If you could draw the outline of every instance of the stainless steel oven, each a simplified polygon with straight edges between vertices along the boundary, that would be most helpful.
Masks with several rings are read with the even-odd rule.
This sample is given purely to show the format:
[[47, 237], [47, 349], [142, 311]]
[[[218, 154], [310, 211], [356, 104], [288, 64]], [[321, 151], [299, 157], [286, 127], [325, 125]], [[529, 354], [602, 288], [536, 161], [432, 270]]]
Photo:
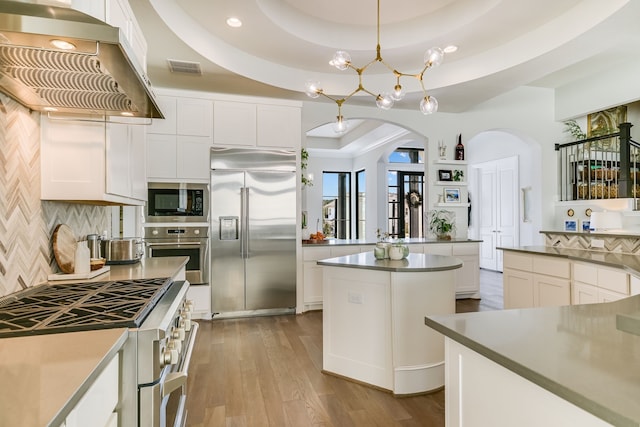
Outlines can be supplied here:
[[163, 222], [170, 223], [197, 223], [209, 223], [209, 187], [207, 184], [187, 183], [164, 183], [150, 182], [148, 185], [148, 200], [146, 206], [146, 210], [145, 219], [147, 223], [159, 223]]
[[144, 240], [147, 257], [161, 257], [188, 256], [189, 260], [186, 266], [186, 280], [193, 285], [209, 284], [209, 226], [185, 224], [154, 226], [146, 226]]

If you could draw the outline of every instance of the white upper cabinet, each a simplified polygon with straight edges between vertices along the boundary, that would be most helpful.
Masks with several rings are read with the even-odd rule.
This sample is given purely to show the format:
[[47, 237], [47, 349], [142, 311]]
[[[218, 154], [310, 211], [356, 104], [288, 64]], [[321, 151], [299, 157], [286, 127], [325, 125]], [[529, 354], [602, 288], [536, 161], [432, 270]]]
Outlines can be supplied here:
[[51, 119], [41, 116], [41, 199], [46, 200], [80, 201], [101, 204], [141, 205], [146, 201], [146, 181], [143, 174], [145, 169], [145, 125], [97, 122]]
[[211, 138], [213, 134], [213, 102], [210, 100], [190, 98], [177, 98], [177, 113], [176, 133], [179, 135], [194, 136], [198, 136]]
[[233, 146], [287, 148], [299, 148], [301, 144], [301, 111], [299, 107], [227, 101], [215, 101], [214, 116], [214, 145], [221, 146]]
[[177, 130], [177, 100], [175, 97], [163, 96], [157, 96], [156, 99], [165, 118], [163, 119], [152, 119], [152, 123], [148, 128], [147, 133], [160, 134], [168, 134], [175, 135]]
[[164, 180], [179, 181], [205, 181], [209, 179], [210, 166], [209, 161], [213, 135], [213, 100], [185, 97], [159, 96], [158, 101], [166, 119], [154, 119], [147, 133], [147, 160], [146, 177], [148, 181], [160, 181]]
[[300, 108], [270, 105], [257, 105], [257, 145], [263, 147], [273, 147], [296, 148], [301, 146], [301, 112]]
[[141, 69], [141, 71], [146, 72], [147, 43], [142, 32], [135, 16], [127, 0], [71, 0], [71, 8], [87, 14], [108, 24], [115, 27], [120, 28], [122, 33]]
[[214, 144], [225, 146], [255, 146], [257, 133], [256, 118], [257, 113], [255, 104], [239, 102], [220, 101], [216, 101], [214, 111]]

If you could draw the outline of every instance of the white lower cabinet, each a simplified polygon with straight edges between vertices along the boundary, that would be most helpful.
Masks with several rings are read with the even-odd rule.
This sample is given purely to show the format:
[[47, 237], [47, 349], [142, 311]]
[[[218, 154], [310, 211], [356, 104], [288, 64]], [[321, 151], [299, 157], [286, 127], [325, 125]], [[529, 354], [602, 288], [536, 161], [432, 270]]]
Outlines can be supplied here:
[[569, 305], [571, 304], [571, 263], [565, 259], [539, 255], [516, 253], [505, 251], [503, 259], [503, 293], [505, 309]]
[[199, 319], [211, 319], [212, 314], [211, 309], [211, 296], [210, 285], [195, 285], [191, 284], [188, 289], [187, 294], [187, 299], [193, 301], [193, 308], [192, 317]]
[[318, 309], [322, 309], [323, 299], [323, 267], [316, 264], [318, 260], [350, 255], [373, 250], [373, 245], [346, 245], [330, 247], [326, 246], [320, 247], [311, 247], [307, 246], [303, 247], [303, 311]]
[[118, 403], [119, 381], [119, 355], [116, 355], [111, 361], [81, 398], [77, 404], [67, 417], [63, 426], [68, 427], [84, 427], [88, 426], [103, 427], [117, 426], [118, 422], [118, 416], [116, 409]]
[[640, 293], [640, 279], [631, 276], [622, 269], [603, 266], [586, 262], [575, 261], [557, 257], [510, 251], [504, 251], [503, 289], [504, 297], [504, 308], [521, 308], [578, 304], [585, 304], [615, 301], [632, 295]]
[[584, 304], [615, 301], [630, 296], [630, 279], [628, 274], [622, 270], [616, 269], [584, 263], [573, 263], [573, 270], [574, 280], [572, 286], [572, 304]]

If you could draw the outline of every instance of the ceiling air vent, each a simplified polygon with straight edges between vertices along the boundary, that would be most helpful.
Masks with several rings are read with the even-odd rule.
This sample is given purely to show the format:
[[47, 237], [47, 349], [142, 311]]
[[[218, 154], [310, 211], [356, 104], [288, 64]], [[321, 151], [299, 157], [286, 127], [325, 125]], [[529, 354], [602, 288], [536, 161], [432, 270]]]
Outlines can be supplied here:
[[184, 61], [180, 60], [168, 59], [169, 68], [171, 72], [176, 73], [182, 73], [189, 74], [202, 75], [201, 66], [200, 68], [200, 63], [196, 62]]

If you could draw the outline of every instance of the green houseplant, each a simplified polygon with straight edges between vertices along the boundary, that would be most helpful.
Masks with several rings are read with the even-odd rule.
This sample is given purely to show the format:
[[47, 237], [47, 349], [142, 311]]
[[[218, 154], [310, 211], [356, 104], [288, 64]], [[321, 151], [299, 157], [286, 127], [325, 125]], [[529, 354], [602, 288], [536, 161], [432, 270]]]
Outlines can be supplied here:
[[432, 235], [435, 235], [437, 239], [446, 240], [451, 240], [453, 234], [455, 234], [455, 213], [447, 210], [432, 210], [427, 213], [429, 226], [429, 229]]

